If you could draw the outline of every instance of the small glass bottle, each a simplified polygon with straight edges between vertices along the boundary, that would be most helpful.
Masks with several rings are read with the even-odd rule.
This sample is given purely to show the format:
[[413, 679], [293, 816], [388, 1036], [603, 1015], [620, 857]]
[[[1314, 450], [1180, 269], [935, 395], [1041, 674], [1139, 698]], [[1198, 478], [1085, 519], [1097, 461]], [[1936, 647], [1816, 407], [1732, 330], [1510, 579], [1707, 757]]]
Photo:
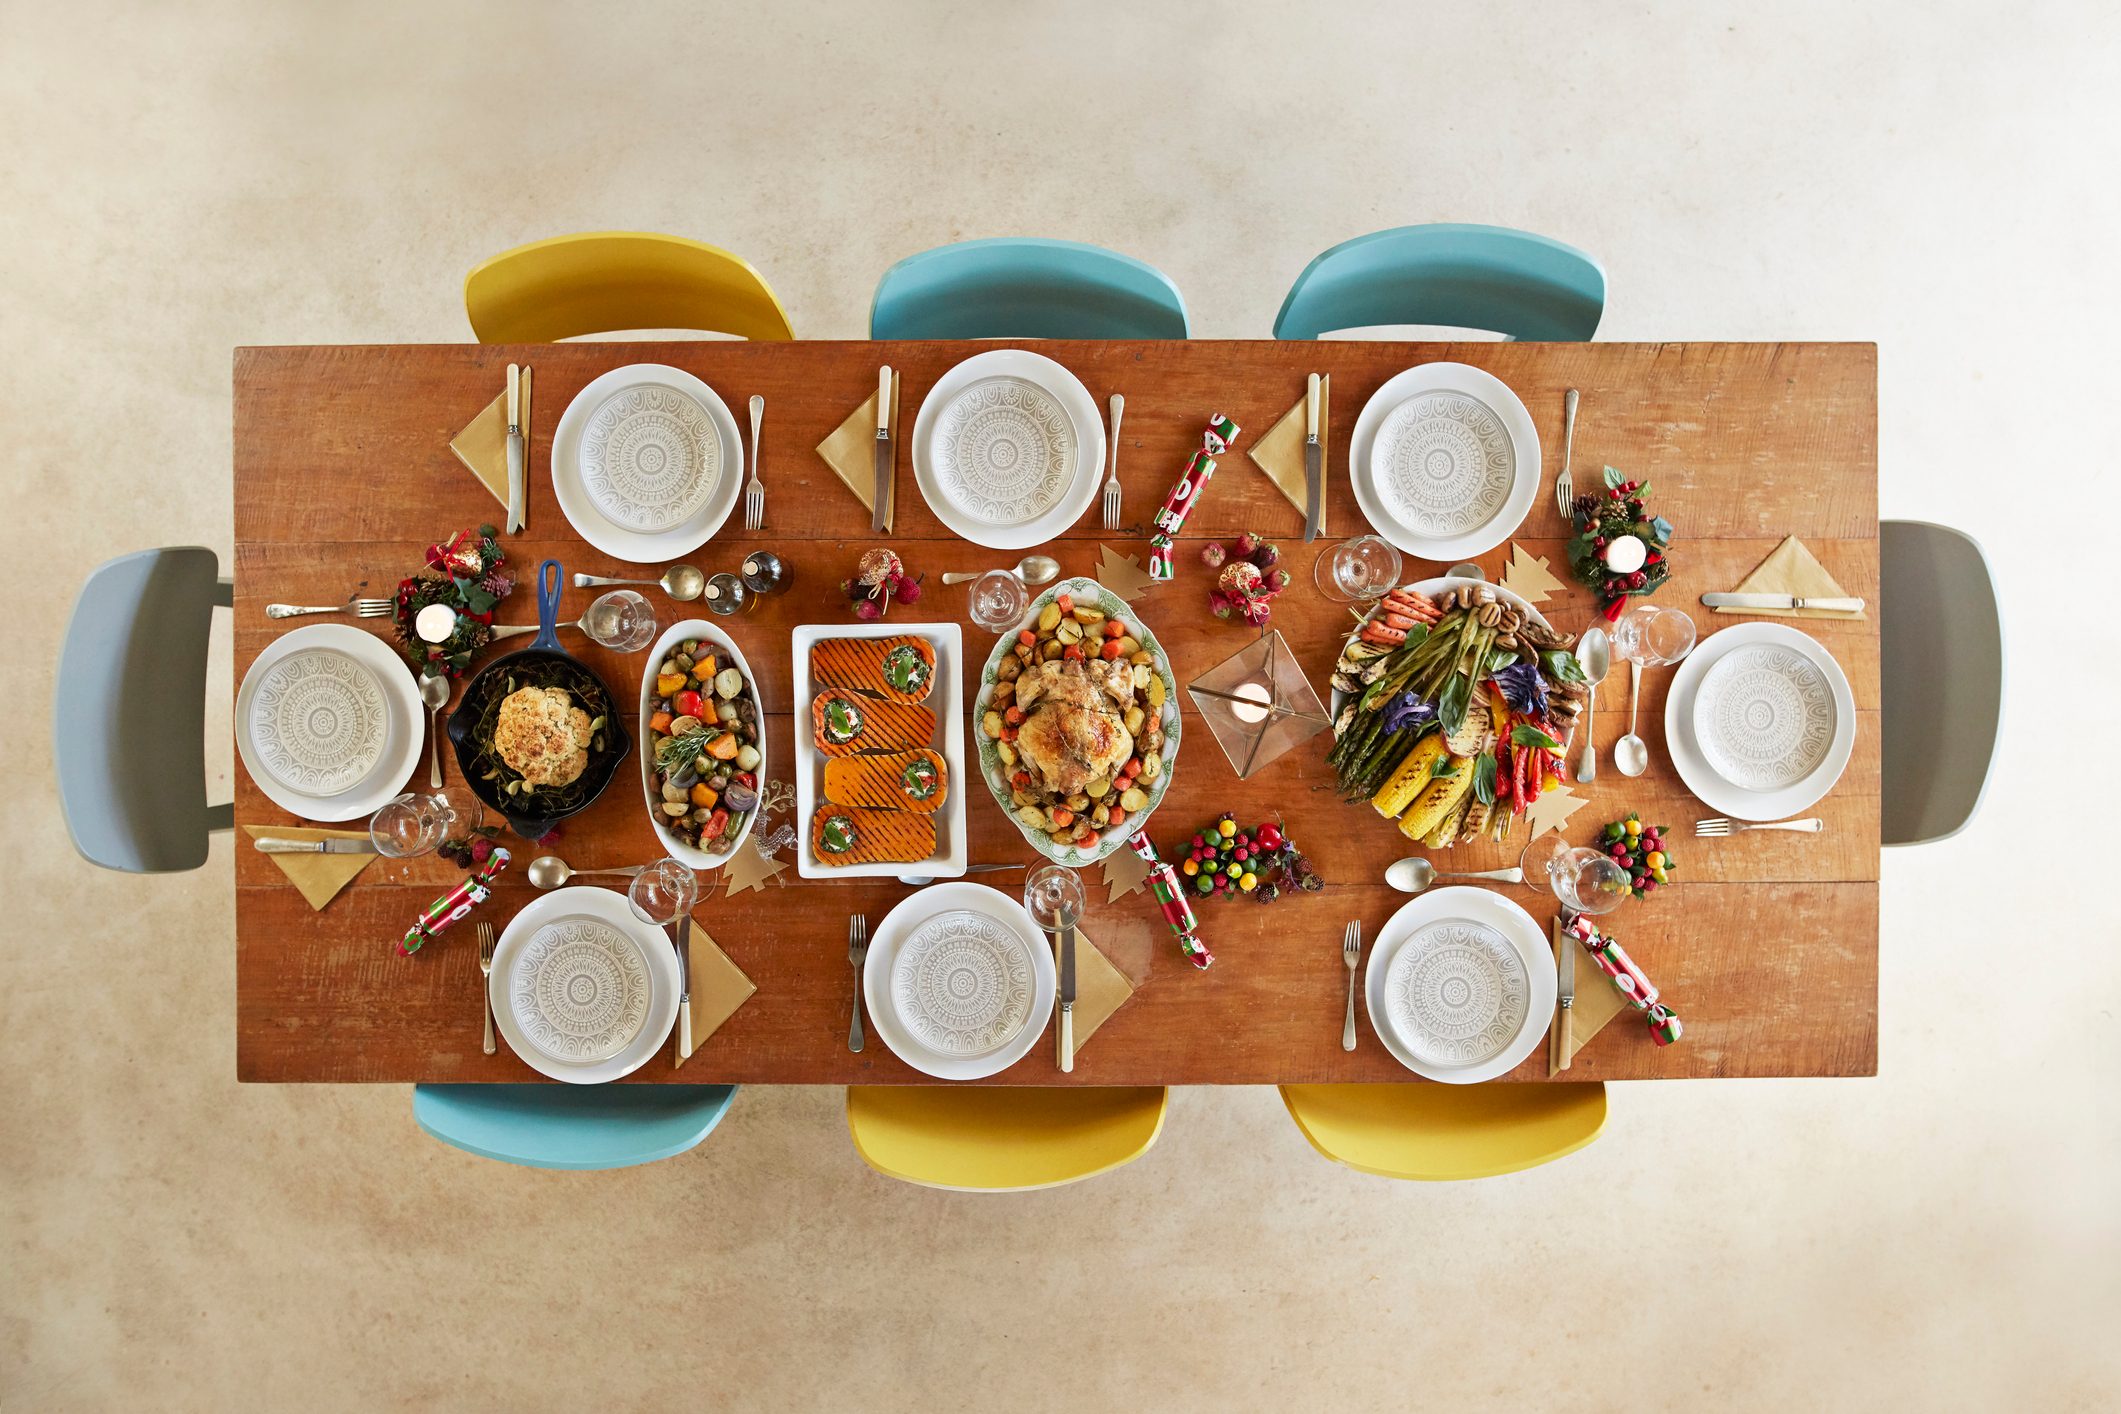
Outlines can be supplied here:
[[741, 580], [753, 596], [769, 596], [783, 592], [790, 587], [792, 576], [782, 557], [773, 551], [761, 549], [748, 553], [741, 566]]
[[712, 575], [702, 593], [702, 602], [710, 614], [726, 617], [748, 612], [758, 601], [741, 579], [731, 573], [723, 572]]

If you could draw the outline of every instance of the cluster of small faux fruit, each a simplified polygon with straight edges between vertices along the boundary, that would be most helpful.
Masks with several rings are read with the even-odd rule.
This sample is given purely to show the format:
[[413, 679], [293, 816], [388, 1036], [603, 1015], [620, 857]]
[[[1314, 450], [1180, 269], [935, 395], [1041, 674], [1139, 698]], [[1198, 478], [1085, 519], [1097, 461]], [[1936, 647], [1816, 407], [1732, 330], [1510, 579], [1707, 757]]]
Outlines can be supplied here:
[[1631, 812], [1624, 819], [1610, 823], [1605, 827], [1602, 841], [1607, 853], [1629, 872], [1633, 897], [1641, 898], [1670, 882], [1670, 874], [1676, 870], [1676, 860], [1667, 852], [1664, 840], [1665, 826], [1645, 826], [1636, 812]]
[[1268, 902], [1291, 890], [1317, 891], [1323, 887], [1324, 880], [1284, 834], [1278, 821], [1265, 821], [1249, 833], [1240, 829], [1234, 817], [1226, 814], [1191, 839], [1188, 853], [1178, 866], [1200, 895], [1249, 895], [1257, 901]]

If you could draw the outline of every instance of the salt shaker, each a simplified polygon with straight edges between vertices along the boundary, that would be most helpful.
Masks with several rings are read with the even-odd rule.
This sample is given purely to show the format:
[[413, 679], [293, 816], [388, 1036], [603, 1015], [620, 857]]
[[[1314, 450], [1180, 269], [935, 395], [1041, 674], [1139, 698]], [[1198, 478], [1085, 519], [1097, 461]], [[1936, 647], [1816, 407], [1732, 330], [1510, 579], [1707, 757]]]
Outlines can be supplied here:
[[772, 550], [756, 550], [748, 553], [741, 566], [741, 581], [753, 596], [769, 596], [783, 592], [790, 587], [792, 576], [782, 557]]
[[710, 614], [726, 617], [748, 612], [758, 601], [740, 578], [727, 572], [712, 575], [702, 593], [702, 601]]

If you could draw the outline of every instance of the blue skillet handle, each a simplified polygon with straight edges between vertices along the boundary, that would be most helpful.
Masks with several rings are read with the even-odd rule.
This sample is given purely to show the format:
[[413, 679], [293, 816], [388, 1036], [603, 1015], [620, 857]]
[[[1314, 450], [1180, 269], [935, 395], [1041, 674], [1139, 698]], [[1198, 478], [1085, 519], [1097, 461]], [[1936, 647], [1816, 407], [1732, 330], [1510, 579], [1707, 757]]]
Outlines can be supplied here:
[[558, 612], [564, 579], [560, 562], [555, 559], [547, 559], [539, 566], [537, 583], [539, 622], [539, 630], [529, 647], [560, 652], [561, 646], [557, 636]]

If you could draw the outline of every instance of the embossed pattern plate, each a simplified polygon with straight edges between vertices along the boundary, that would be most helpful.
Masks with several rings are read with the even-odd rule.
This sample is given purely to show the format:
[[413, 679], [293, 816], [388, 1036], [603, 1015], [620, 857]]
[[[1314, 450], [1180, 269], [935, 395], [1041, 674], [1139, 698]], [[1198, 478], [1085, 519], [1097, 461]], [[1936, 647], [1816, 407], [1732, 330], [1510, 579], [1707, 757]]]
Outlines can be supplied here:
[[1053, 359], [1026, 350], [1003, 348], [979, 353], [947, 370], [923, 398], [913, 427], [912, 456], [916, 480], [924, 500], [948, 529], [971, 542], [994, 549], [1022, 549], [1047, 543], [1077, 521], [1096, 496], [1104, 476], [1105, 432], [1101, 412], [1078, 378]]
[[1542, 929], [1523, 908], [1501, 895], [1481, 888], [1454, 886], [1427, 891], [1402, 907], [1385, 925], [1369, 952], [1364, 981], [1365, 1002], [1373, 1030], [1397, 1060], [1421, 1076], [1450, 1083], [1477, 1083], [1509, 1073], [1534, 1052], [1552, 1020], [1556, 994], [1555, 966]]
[[[336, 822], [363, 819], [399, 792], [410, 776], [425, 745], [426, 717], [411, 670], [381, 637], [344, 624], [314, 624], [289, 631], [267, 645], [247, 667], [237, 693], [234, 720], [238, 757], [260, 791], [279, 808], [309, 821]], [[316, 741], [366, 740], [367, 694], [358, 685], [363, 674], [379, 695], [382, 741], [371, 758], [365, 743], [351, 750], [343, 760], [335, 760], [329, 747], [319, 754]], [[352, 664], [358, 671], [340, 683], [314, 682], [308, 666], [289, 676], [282, 666], [314, 653]], [[313, 771], [325, 793], [289, 782]], [[365, 723], [357, 727], [349, 723], [341, 685], [356, 705], [351, 711]], [[274, 702], [262, 710], [258, 704], [269, 682], [274, 684]], [[261, 741], [258, 725], [263, 720], [273, 741]], [[299, 753], [287, 749], [291, 738], [300, 746]]]
[[1509, 387], [1484, 370], [1454, 362], [1433, 362], [1408, 369], [1386, 381], [1361, 409], [1351, 435], [1349, 477], [1359, 505], [1378, 533], [1403, 551], [1424, 559], [1468, 559], [1501, 543], [1521, 525], [1537, 493], [1542, 476], [1539, 435], [1528, 410]]
[[382, 757], [388, 738], [388, 708], [382, 685], [372, 667], [336, 648], [318, 648], [288, 654], [269, 666], [259, 678], [247, 721], [252, 745], [265, 771], [289, 788], [322, 800], [339, 794], [363, 781]]
[[892, 975], [892, 994], [898, 1017], [917, 1040], [940, 1056], [981, 1057], [1007, 1043], [1029, 1021], [1034, 968], [1027, 941], [983, 914], [960, 910], [939, 915], [918, 926], [898, 948]]
[[625, 931], [595, 918], [576, 916], [548, 923], [534, 934], [515, 961], [509, 977], [509, 1002], [518, 1026], [531, 1045], [553, 1059], [570, 1065], [601, 1061], [618, 1054], [637, 1037], [647, 1020], [650, 986], [648, 967], [640, 945]]
[[653, 383], [639, 383], [612, 393], [589, 414], [582, 435], [580, 462], [583, 486], [599, 511], [620, 527], [645, 534], [672, 530], [699, 512], [711, 497], [723, 470], [721, 441], [708, 410], [682, 390]]
[[[487, 990], [498, 1034], [517, 1057], [542, 1075], [571, 1084], [600, 1084], [627, 1076], [661, 1051], [677, 1021], [679, 978], [675, 953], [664, 931], [635, 917], [622, 893], [575, 885], [531, 898], [502, 929]], [[598, 1059], [562, 1060], [547, 1052], [525, 1028], [515, 1001], [526, 990], [533, 1005], [541, 986], [559, 988], [566, 995], [558, 1023], [548, 1016], [538, 1023], [554, 1048], [592, 1054], [605, 1048], [581, 1037], [599, 1031], [606, 1010], [620, 1015], [613, 1029], [632, 1031], [618, 1051]], [[618, 937], [645, 971], [645, 985], [613, 944], [614, 961], [586, 965], [569, 951], [578, 939], [556, 935], [555, 928], [571, 933], [577, 927]], [[642, 991], [640, 1021], [631, 1021], [634, 988]], [[531, 958], [533, 942], [543, 958], [542, 966]], [[587, 978], [587, 985], [569, 989], [578, 978]], [[615, 977], [614, 990], [603, 990]]]
[[1695, 734], [1708, 761], [1723, 777], [1748, 790], [1769, 791], [1791, 786], [1815, 770], [1831, 747], [1835, 717], [1831, 690], [1823, 671], [1800, 652], [1777, 645], [1764, 644], [1739, 649], [1724, 656], [1701, 680], [1694, 709]]

